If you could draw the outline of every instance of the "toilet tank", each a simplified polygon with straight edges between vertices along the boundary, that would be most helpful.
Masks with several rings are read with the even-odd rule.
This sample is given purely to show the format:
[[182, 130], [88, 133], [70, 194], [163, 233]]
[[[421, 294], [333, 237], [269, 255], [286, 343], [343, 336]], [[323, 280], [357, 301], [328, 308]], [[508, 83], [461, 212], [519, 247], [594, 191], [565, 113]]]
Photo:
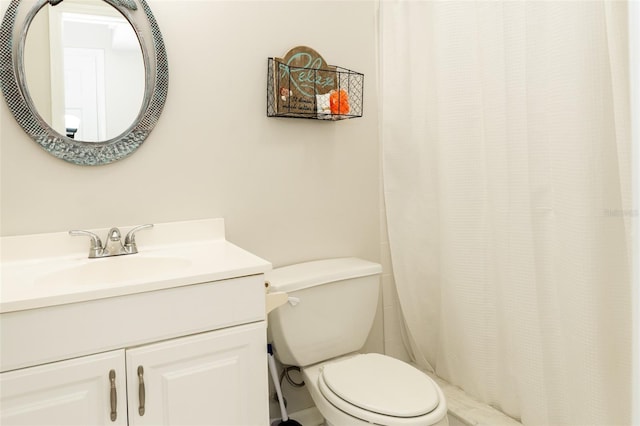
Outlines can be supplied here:
[[303, 263], [274, 269], [266, 274], [266, 278], [270, 285], [270, 292], [282, 291], [289, 294], [289, 302], [271, 312], [268, 319], [270, 333], [277, 357], [283, 364], [302, 366], [310, 365], [361, 349], [369, 334], [378, 306], [380, 274], [382, 269], [380, 264], [356, 258], [338, 258]]

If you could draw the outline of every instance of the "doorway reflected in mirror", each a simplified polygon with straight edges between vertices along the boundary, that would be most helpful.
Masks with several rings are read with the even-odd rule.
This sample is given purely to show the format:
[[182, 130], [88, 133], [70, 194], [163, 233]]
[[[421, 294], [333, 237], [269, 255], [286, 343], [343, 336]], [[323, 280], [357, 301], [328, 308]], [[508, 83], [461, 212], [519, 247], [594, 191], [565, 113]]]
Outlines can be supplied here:
[[[109, 140], [125, 132], [135, 121], [141, 110], [145, 89], [145, 70], [141, 47], [135, 32], [129, 22], [114, 8], [100, 0], [66, 0], [56, 6], [47, 5], [38, 12], [29, 28], [25, 46], [25, 72], [28, 86], [38, 113], [54, 130], [76, 140], [94, 142]], [[49, 74], [41, 71], [50, 70]]]

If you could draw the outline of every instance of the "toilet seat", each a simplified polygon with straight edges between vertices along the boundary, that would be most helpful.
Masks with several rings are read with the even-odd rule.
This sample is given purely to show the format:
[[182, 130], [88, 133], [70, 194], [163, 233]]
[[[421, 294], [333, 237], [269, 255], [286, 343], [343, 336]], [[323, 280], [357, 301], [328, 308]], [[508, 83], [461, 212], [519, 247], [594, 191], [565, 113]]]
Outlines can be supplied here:
[[408, 364], [393, 358], [378, 354], [360, 354], [355, 356], [328, 363], [324, 365], [317, 381], [320, 392], [333, 406], [350, 415], [374, 424], [396, 425], [424, 425], [427, 417], [432, 417], [431, 413], [439, 407], [441, 400], [441, 393], [435, 383], [426, 375]]

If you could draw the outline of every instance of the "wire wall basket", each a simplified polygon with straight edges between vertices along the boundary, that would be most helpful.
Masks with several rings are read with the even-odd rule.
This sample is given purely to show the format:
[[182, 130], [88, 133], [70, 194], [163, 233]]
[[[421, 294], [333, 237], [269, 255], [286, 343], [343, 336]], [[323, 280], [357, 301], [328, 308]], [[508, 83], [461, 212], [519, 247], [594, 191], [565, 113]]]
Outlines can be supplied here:
[[267, 117], [282, 117], [316, 119], [335, 121], [339, 120], [362, 117], [364, 74], [340, 67], [328, 66], [324, 68], [290, 66], [277, 58], [268, 58], [267, 85]]

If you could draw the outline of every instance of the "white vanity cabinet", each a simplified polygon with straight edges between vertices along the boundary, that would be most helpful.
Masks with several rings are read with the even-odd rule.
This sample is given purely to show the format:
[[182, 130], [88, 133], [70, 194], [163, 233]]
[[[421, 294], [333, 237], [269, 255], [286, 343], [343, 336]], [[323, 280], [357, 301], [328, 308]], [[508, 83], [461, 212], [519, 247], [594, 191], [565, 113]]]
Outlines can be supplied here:
[[[157, 224], [140, 237], [138, 254], [87, 259], [88, 241], [72, 238], [65, 232], [0, 238], [2, 250], [0, 277], [0, 422], [1, 426], [98, 425], [218, 425], [265, 426], [269, 424], [266, 337], [265, 286], [264, 274], [272, 264], [226, 241], [223, 219], [203, 220]], [[93, 229], [92, 233], [104, 235], [108, 229]]]
[[[212, 425], [268, 425], [268, 400], [264, 277], [260, 274], [251, 276], [144, 293], [3, 314], [1, 321], [3, 336], [3, 365], [19, 367], [0, 374], [0, 425], [11, 425]], [[118, 416], [112, 419], [112, 403]], [[115, 396], [110, 392], [114, 384]]]

